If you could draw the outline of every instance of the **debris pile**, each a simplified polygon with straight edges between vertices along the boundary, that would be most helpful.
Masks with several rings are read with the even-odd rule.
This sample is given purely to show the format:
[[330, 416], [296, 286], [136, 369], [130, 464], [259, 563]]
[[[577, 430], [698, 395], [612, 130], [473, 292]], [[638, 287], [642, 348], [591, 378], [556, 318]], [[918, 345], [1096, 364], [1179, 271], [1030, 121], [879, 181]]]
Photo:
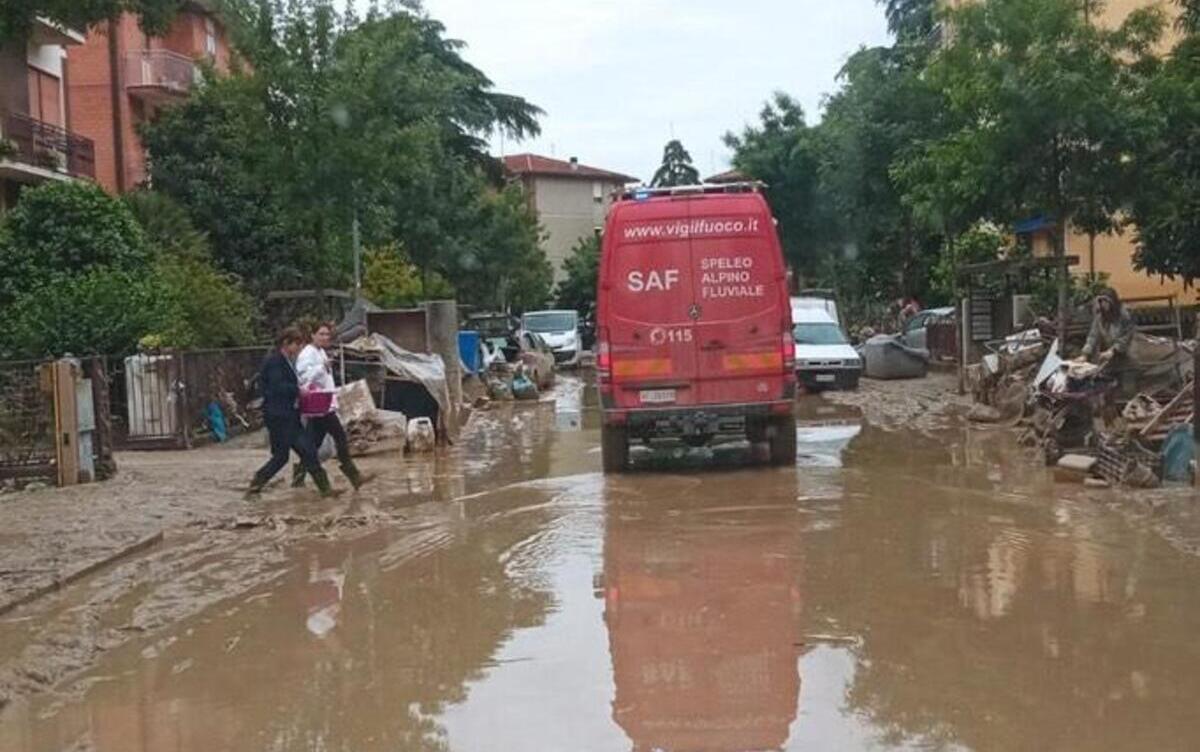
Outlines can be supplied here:
[[339, 388], [337, 395], [339, 413], [345, 426], [353, 456], [360, 456], [387, 451], [398, 451], [404, 448], [406, 439], [407, 419], [403, 413], [378, 409], [366, 381], [360, 380]]
[[[1195, 343], [1169, 340], [1138, 334], [1124, 369], [1062, 359], [1058, 341], [1048, 341], [1038, 329], [1014, 335], [967, 372], [967, 381], [977, 405], [970, 415], [975, 422], [1008, 423], [1021, 430], [1020, 443], [1039, 450], [1060, 481], [1139, 488], [1155, 487], [1166, 481], [1188, 480], [1194, 438], [1190, 429], [1195, 415], [1193, 371]], [[1130, 385], [1140, 391], [1128, 396]]]

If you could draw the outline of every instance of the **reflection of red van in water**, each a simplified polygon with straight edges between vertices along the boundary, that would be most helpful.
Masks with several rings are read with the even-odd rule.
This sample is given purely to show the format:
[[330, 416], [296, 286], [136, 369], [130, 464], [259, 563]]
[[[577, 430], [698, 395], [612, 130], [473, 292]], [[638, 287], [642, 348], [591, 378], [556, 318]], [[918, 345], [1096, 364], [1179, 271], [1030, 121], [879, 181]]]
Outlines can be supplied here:
[[678, 439], [699, 447], [719, 437], [737, 436], [770, 443], [772, 462], [789, 464], [795, 460], [796, 442], [794, 419], [794, 344], [785, 269], [772, 215], [756, 185], [748, 184], [667, 189], [636, 189], [623, 195], [609, 213], [603, 243], [597, 303], [597, 368], [603, 414], [602, 443], [605, 471], [619, 470], [626, 465], [630, 440]]

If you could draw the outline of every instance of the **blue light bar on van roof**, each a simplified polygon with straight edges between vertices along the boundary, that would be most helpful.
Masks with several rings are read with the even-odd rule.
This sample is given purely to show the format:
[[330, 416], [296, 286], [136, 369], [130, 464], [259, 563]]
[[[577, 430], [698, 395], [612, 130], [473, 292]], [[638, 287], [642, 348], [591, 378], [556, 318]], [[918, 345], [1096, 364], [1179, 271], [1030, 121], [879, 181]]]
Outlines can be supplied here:
[[760, 181], [746, 181], [736, 183], [695, 185], [663, 187], [639, 186], [618, 192], [618, 199], [644, 201], [654, 197], [737, 193], [760, 192], [766, 189], [767, 185]]

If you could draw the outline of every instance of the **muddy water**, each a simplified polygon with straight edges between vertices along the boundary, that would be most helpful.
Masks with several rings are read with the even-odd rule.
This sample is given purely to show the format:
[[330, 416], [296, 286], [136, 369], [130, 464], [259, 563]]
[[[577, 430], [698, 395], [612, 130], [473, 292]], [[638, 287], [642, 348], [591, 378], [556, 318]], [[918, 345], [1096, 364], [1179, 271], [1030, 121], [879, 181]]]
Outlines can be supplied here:
[[[598, 473], [596, 415], [588, 400], [565, 395], [558, 408], [532, 408], [522, 429], [475, 436], [459, 456], [460, 471], [404, 469], [385, 483], [429, 485], [438, 501], [404, 509], [402, 521], [352, 537], [249, 548], [261, 578], [248, 590], [105, 652], [91, 669], [49, 693], [15, 701], [0, 714], [0, 750], [205, 751], [221, 750], [756, 750], [777, 749], [1179, 750], [1200, 748], [1200, 563], [1168, 547], [1153, 531], [1057, 489], [999, 433], [885, 430], [864, 421], [857, 409], [811, 399], [802, 404], [798, 467], [776, 470], [755, 466], [746, 447], [731, 446], [708, 454], [638, 453], [639, 471], [609, 479]], [[2, 627], [31, 640], [40, 627], [33, 616]], [[99, 621], [136, 620], [137, 600]], [[211, 565], [214, 582], [247, 564]]]

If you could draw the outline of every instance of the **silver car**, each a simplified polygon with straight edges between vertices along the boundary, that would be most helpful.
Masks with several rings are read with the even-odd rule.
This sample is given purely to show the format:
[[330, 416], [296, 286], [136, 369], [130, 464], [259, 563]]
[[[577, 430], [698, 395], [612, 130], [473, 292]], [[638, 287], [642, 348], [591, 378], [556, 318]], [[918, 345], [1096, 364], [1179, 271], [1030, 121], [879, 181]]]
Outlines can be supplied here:
[[905, 325], [901, 337], [902, 343], [911, 348], [923, 350], [928, 350], [928, 327], [931, 323], [945, 319], [954, 317], [957, 309], [953, 307], [943, 307], [923, 310], [914, 315]]

